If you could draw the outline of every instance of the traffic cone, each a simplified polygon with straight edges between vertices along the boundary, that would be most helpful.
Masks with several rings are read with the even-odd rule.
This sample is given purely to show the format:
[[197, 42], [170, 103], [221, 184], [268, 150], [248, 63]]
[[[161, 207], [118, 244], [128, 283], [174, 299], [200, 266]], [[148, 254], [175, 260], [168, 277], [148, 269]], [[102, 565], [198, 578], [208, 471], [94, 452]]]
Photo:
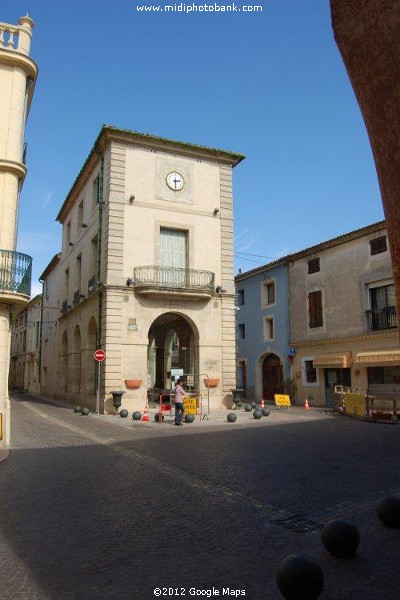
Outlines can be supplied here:
[[148, 400], [146, 400], [146, 402], [142, 419], [142, 421], [148, 422], [150, 419], [149, 420], [148, 409]]
[[307, 410], [309, 409], [308, 398], [306, 398], [305, 402], [304, 409]]
[[264, 408], [265, 407], [264, 400], [262, 397], [261, 402], [261, 408]]

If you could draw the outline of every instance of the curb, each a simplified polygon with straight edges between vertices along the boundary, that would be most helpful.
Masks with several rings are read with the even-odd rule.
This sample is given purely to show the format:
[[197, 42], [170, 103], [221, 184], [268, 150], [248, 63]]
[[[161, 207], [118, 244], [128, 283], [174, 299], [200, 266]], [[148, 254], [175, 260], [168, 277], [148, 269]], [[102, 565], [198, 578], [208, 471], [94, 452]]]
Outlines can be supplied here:
[[8, 458], [9, 454], [9, 450], [4, 449], [0, 449], [0, 463]]

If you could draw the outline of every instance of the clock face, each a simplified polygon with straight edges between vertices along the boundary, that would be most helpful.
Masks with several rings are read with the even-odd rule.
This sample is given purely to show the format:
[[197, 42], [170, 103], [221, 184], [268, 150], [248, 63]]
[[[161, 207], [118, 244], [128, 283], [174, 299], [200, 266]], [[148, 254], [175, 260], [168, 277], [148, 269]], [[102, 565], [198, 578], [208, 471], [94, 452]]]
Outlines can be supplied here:
[[175, 172], [170, 172], [166, 177], [166, 182], [169, 188], [175, 191], [178, 191], [182, 189], [184, 185], [184, 180], [183, 176], [179, 173], [174, 171]]

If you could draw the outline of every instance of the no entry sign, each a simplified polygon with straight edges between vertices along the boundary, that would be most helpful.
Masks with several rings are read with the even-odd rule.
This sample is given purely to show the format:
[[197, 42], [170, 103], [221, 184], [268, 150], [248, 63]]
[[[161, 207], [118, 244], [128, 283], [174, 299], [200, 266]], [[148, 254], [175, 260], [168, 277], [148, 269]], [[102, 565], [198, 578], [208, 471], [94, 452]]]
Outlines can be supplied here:
[[97, 362], [101, 362], [105, 360], [105, 351], [100, 349], [94, 352], [94, 358]]

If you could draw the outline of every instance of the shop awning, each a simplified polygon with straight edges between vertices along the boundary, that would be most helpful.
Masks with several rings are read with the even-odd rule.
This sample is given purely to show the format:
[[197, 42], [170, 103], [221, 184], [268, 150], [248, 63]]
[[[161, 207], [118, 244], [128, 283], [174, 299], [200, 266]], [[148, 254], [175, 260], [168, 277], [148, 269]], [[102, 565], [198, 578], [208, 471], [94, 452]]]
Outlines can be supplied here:
[[340, 352], [342, 353], [323, 354], [317, 355], [313, 360], [313, 364], [314, 368], [350, 368], [352, 363], [352, 352]]
[[363, 352], [357, 353], [355, 358], [354, 365], [362, 367], [385, 366], [391, 366], [400, 365], [400, 349], [387, 349], [385, 350], [379, 350]]

